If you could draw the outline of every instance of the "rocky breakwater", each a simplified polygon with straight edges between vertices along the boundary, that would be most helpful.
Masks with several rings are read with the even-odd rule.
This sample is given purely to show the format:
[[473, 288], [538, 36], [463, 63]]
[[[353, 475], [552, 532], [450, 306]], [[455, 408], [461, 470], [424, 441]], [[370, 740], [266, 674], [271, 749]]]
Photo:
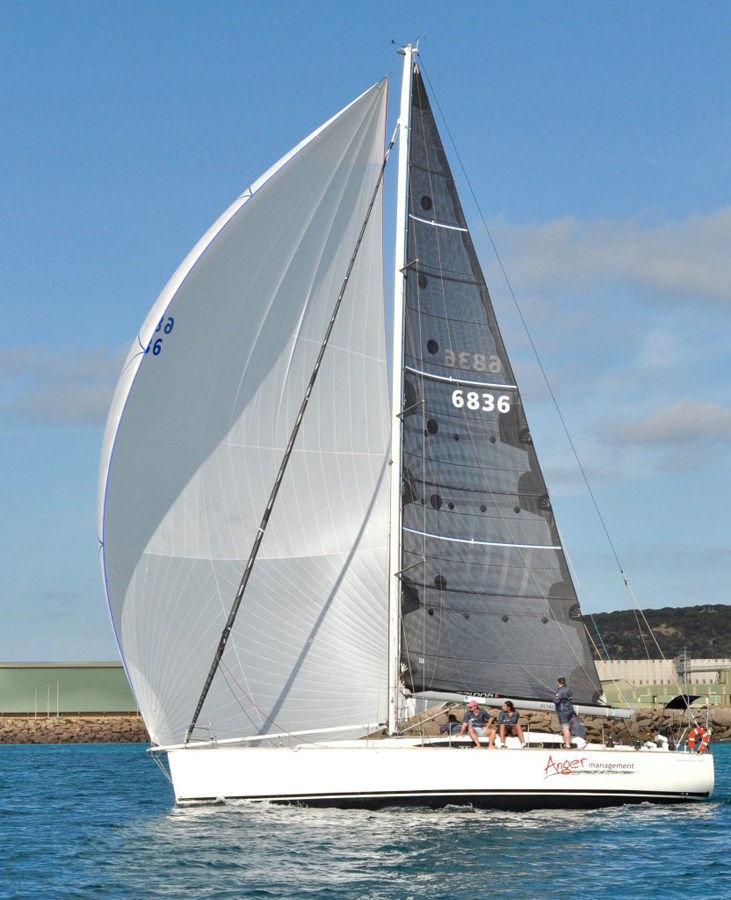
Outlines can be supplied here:
[[[670, 729], [673, 736], [678, 739], [688, 724], [688, 715], [686, 711], [674, 711], [661, 709], [647, 708], [635, 710], [629, 719], [608, 719], [602, 716], [583, 716], [588, 740], [593, 743], [611, 737], [624, 744], [654, 739], [661, 729]], [[546, 712], [520, 710], [520, 721], [524, 730], [559, 733], [557, 716]], [[724, 707], [711, 707], [709, 713], [709, 724], [713, 741], [731, 740], [731, 709]], [[447, 720], [447, 712], [435, 716], [437, 710], [432, 708], [412, 721], [423, 720], [423, 725], [413, 728], [413, 735], [420, 733], [437, 737], [439, 726]], [[693, 708], [697, 724], [706, 725], [706, 708]], [[454, 710], [460, 722], [462, 717], [462, 707]]]
[[0, 717], [0, 744], [96, 743], [117, 742], [149, 742], [149, 736], [142, 720], [139, 716], [106, 716], [96, 717], [88, 716], [12, 717]]
[[[688, 725], [688, 715], [686, 711], [647, 708], [634, 710], [630, 719], [610, 719], [600, 716], [582, 716], [587, 732], [587, 739], [591, 742], [599, 742], [609, 736], [623, 743], [651, 740], [663, 729], [669, 729], [677, 740]], [[731, 739], [731, 709], [723, 707], [710, 707], [708, 722], [714, 741]], [[558, 721], [555, 715], [538, 712], [527, 712], [521, 715], [521, 720], [525, 725], [530, 722], [530, 730], [558, 732]], [[706, 708], [692, 709], [696, 723], [706, 726]]]

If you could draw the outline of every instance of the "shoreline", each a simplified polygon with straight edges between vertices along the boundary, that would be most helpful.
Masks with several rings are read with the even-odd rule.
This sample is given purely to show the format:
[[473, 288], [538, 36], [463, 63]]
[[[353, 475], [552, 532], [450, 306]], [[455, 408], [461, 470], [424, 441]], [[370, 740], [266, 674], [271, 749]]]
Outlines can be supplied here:
[[44, 744], [129, 742], [142, 743], [151, 743], [142, 718], [138, 715], [108, 715], [94, 716], [90, 715], [56, 716], [5, 716], [0, 717], [0, 744]]
[[[662, 728], [671, 728], [676, 739], [688, 721], [687, 711], [669, 710], [651, 707], [634, 710], [630, 719], [609, 718], [602, 716], [582, 716], [589, 743], [600, 743], [603, 735], [611, 736], [627, 746], [639, 741], [653, 740]], [[520, 716], [519, 720], [524, 730], [559, 733], [557, 715], [541, 711], [520, 711], [519, 702], [515, 704]], [[713, 742], [731, 740], [731, 707], [714, 706], [709, 709], [709, 723]], [[421, 730], [416, 723], [435, 715], [437, 709], [431, 709], [411, 720], [415, 724], [410, 733], [414, 735], [422, 733], [428, 736], [439, 736], [439, 726], [447, 721], [447, 711], [425, 722]], [[700, 708], [695, 711], [700, 724], [706, 725], [706, 710]], [[463, 708], [459, 706], [453, 710], [460, 722]]]
[[[129, 715], [17, 716], [0, 716], [0, 744], [116, 743], [120, 742], [150, 743], [150, 738], [140, 715]], [[583, 716], [589, 742], [602, 741], [602, 731], [626, 744], [653, 739], [662, 727], [671, 727], [675, 732], [687, 723], [687, 712], [646, 708], [634, 711], [630, 719], [624, 720], [593, 716]], [[709, 717], [713, 742], [731, 740], [731, 707], [711, 707]], [[521, 712], [520, 721], [525, 729], [558, 732], [556, 716], [543, 711]], [[439, 725], [446, 721], [446, 713], [424, 724], [422, 729], [415, 727], [410, 731], [415, 735], [421, 732], [428, 736], [437, 736]], [[415, 719], [428, 718], [435, 714], [433, 708]], [[705, 711], [698, 710], [700, 720], [705, 724]]]

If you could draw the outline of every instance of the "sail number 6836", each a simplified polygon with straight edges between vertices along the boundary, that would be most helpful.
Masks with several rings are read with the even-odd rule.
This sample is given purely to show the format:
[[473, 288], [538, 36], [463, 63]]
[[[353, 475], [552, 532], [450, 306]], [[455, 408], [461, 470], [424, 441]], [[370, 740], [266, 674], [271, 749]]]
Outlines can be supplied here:
[[507, 413], [510, 409], [510, 397], [506, 395], [501, 395], [496, 399], [494, 395], [490, 393], [480, 393], [472, 391], [466, 392], [460, 389], [452, 391], [452, 402], [453, 406], [459, 409], [465, 407], [470, 410], [474, 411], [478, 410], [490, 412], [496, 409], [500, 413]]

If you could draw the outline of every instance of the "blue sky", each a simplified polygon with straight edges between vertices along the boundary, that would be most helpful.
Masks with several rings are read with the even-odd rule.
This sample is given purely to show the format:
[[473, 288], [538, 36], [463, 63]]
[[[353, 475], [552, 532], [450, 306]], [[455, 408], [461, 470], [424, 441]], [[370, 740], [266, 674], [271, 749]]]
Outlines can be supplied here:
[[[283, 153], [386, 72], [398, 75], [400, 61], [388, 41], [422, 37], [423, 62], [561, 405], [618, 551], [642, 606], [729, 602], [730, 329], [731, 319], [731, 118], [728, 105], [731, 6], [711, 3], [422, 3], [283, 3], [269, 11], [254, 3], [1, 3], [0, 20], [2, 242], [0, 246], [0, 461], [3, 469], [0, 544], [0, 659], [112, 659], [116, 652], [100, 585], [94, 517], [98, 456], [106, 412], [123, 354], [153, 301], [188, 250], [235, 197]], [[455, 156], [452, 161], [524, 397], [536, 442], [587, 610], [602, 611], [630, 605], [540, 376]]]

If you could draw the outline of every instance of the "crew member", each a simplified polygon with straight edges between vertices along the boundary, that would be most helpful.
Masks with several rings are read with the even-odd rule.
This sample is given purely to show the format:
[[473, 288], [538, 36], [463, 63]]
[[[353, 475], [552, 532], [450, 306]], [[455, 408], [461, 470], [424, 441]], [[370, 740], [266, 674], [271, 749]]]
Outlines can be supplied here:
[[559, 722], [559, 726], [563, 734], [564, 744], [564, 749], [571, 749], [571, 739], [570, 722], [575, 713], [572, 701], [572, 691], [567, 685], [565, 677], [559, 677], [557, 680], [558, 687], [553, 699], [556, 709]]
[[452, 714], [449, 714], [447, 722], [439, 726], [439, 733], [451, 735], [457, 734], [460, 730], [461, 726], [457, 719], [456, 715]]
[[486, 711], [480, 709], [478, 703], [473, 699], [468, 702], [459, 735], [464, 735], [466, 731], [473, 740], [475, 748], [479, 749], [481, 745], [479, 737], [484, 736], [489, 717]]
[[[502, 708], [497, 717], [496, 722], [501, 742], [501, 747], [505, 748], [507, 735], [516, 735], [519, 739], [521, 747], [525, 747], [525, 743], [522, 728], [518, 721], [519, 715], [512, 702], [508, 700], [503, 703]], [[489, 748], [495, 748], [495, 743], [496, 727], [491, 727], [488, 732], [489, 742]]]

